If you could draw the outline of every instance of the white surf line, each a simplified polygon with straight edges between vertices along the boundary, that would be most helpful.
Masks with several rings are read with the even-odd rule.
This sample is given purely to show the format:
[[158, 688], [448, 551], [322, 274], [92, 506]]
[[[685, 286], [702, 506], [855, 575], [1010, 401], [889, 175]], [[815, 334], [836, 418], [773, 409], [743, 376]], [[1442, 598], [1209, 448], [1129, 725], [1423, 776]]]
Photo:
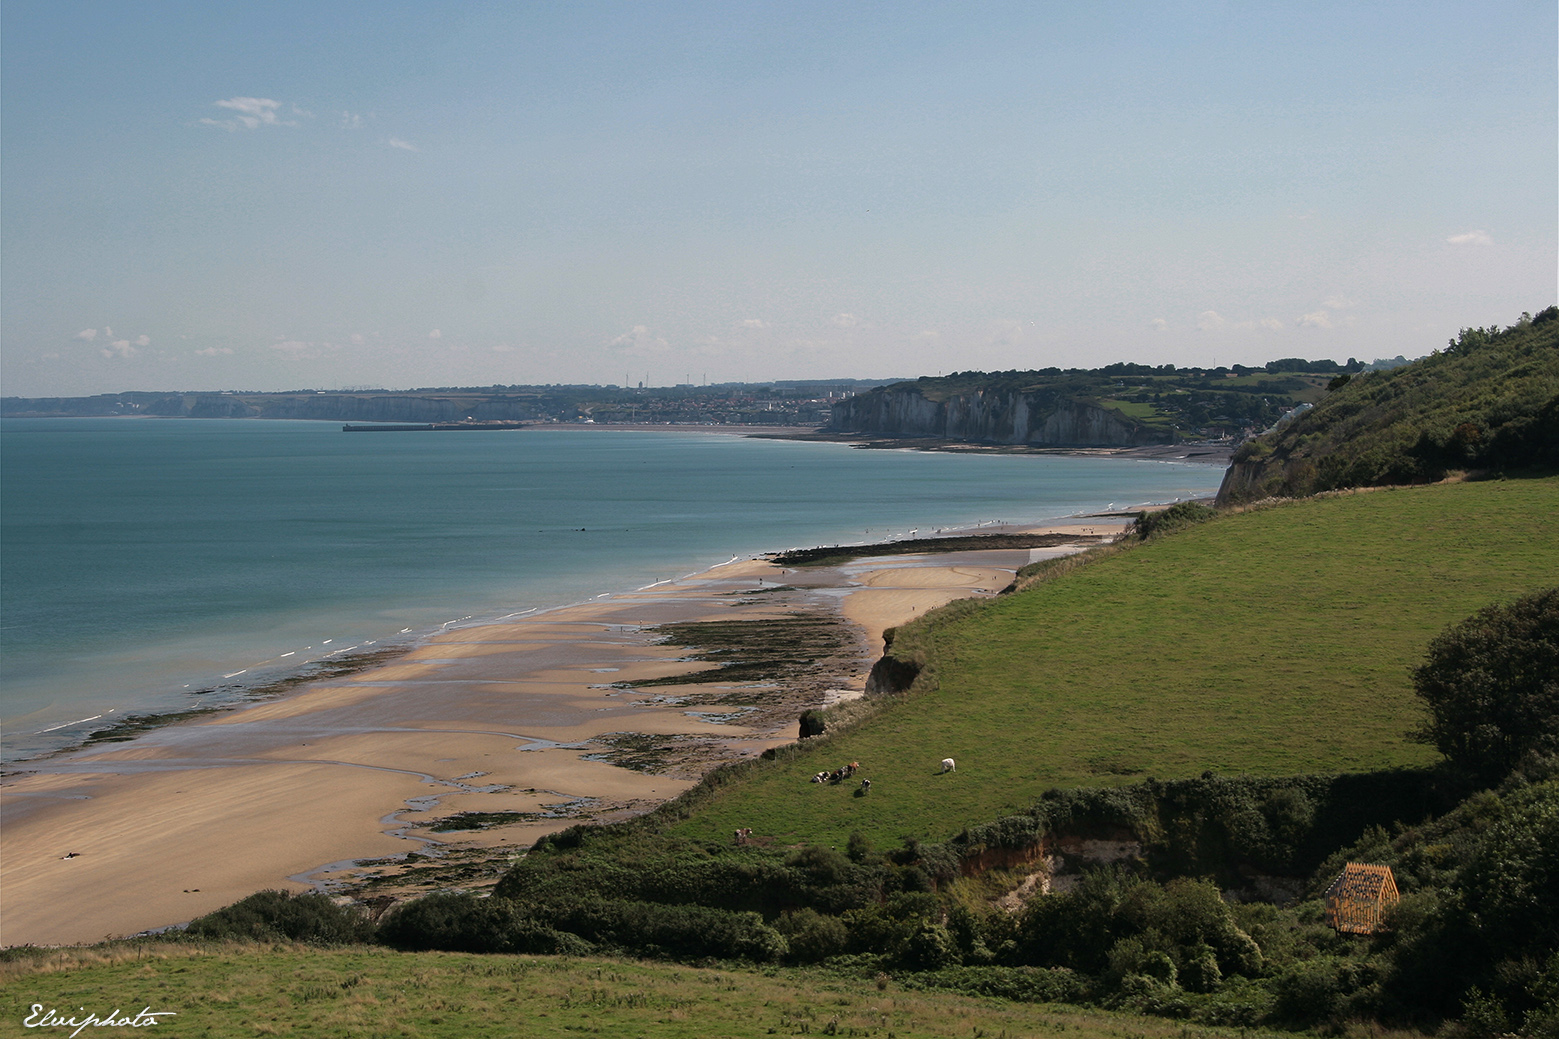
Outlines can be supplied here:
[[77, 720], [59, 724], [42, 730], [38, 730], [33, 734], [44, 734], [64, 728], [100, 719], [108, 714], [114, 713], [118, 708], [114, 708], [100, 714]]

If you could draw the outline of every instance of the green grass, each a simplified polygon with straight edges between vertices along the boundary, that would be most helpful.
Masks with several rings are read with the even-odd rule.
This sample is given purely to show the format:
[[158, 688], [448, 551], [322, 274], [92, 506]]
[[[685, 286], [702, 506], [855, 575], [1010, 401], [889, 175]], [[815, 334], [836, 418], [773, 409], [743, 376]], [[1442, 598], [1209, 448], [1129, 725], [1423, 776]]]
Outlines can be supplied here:
[[324, 1037], [564, 1037], [584, 1035], [668, 1039], [811, 1034], [893, 1038], [1067, 1035], [1068, 1039], [1215, 1039], [1266, 1034], [1247, 1029], [1187, 1028], [1183, 1022], [904, 989], [888, 978], [879, 983], [801, 971], [706, 969], [634, 961], [288, 947], [218, 947], [205, 949], [151, 944], [138, 951], [134, 945], [63, 951], [39, 960], [0, 964], [5, 994], [0, 1006], [0, 1036], [68, 1035], [72, 1029], [23, 1027], [34, 1002], [70, 1014], [172, 1010], [152, 1034], [183, 1037], [319, 1036]]
[[1151, 402], [1140, 402], [1117, 399], [1099, 399], [1098, 404], [1103, 407], [1115, 410], [1128, 417], [1150, 425], [1159, 425], [1172, 424], [1173, 416], [1165, 415]]
[[[1043, 790], [1219, 773], [1265, 775], [1376, 770], [1430, 764], [1436, 755], [1405, 737], [1421, 716], [1408, 676], [1434, 634], [1485, 605], [1554, 583], [1559, 572], [1559, 479], [1436, 485], [1310, 500], [1218, 519], [1096, 562], [1019, 594], [952, 607], [953, 621], [918, 624], [899, 638], [922, 645], [935, 666], [938, 688], [889, 707], [865, 725], [827, 738], [806, 752], [755, 769], [745, 781], [723, 787], [678, 831], [715, 841], [744, 826], [782, 843], [843, 845], [854, 830], [882, 848], [909, 836], [936, 841], [1031, 803]], [[872, 792], [808, 783], [812, 772], [859, 760]], [[937, 776], [938, 761], [951, 755], [959, 763], [956, 773]]]

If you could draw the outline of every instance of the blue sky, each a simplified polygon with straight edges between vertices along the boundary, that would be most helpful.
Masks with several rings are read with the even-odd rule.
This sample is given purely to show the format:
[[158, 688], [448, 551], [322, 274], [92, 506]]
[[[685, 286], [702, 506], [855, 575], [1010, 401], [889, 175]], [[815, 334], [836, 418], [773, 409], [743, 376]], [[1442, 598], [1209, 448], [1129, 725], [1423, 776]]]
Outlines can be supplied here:
[[1559, 270], [1554, 3], [493, 3], [136, 3], [4, 0], [0, 7], [0, 386], [9, 395], [81, 394], [136, 389], [257, 389], [912, 376], [957, 370], [1092, 366], [1119, 360], [1187, 365], [1423, 354], [1467, 325], [1506, 324], [1555, 301]]

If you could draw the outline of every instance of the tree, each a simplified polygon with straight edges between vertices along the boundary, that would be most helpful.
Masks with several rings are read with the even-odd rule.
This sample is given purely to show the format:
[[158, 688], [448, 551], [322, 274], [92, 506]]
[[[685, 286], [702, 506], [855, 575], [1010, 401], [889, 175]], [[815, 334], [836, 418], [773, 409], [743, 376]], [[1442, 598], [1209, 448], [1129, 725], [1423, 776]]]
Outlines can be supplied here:
[[1559, 753], [1559, 586], [1529, 595], [1510, 604], [1490, 606], [1446, 630], [1430, 643], [1427, 660], [1412, 672], [1415, 690], [1428, 706], [1431, 718], [1414, 736], [1436, 747], [1449, 760], [1491, 785], [1506, 776], [1528, 752]]

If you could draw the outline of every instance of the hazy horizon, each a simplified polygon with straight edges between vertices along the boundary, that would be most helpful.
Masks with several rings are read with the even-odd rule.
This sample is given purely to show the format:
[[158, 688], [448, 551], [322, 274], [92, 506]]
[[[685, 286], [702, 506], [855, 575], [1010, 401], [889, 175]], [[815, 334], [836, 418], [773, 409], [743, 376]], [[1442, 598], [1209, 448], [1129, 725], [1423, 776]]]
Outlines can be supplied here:
[[1553, 3], [991, 4], [617, 3], [553, 5], [429, 2], [103, 5], [79, 0], [5, 0], [0, 55], [4, 203], [0, 213], [0, 383], [6, 396], [74, 396], [143, 390], [271, 392], [302, 387], [703, 384], [1102, 366], [1115, 361], [1203, 368], [1295, 357], [1338, 360], [1424, 355], [1465, 326], [1507, 325], [1559, 298], [1559, 127]]

